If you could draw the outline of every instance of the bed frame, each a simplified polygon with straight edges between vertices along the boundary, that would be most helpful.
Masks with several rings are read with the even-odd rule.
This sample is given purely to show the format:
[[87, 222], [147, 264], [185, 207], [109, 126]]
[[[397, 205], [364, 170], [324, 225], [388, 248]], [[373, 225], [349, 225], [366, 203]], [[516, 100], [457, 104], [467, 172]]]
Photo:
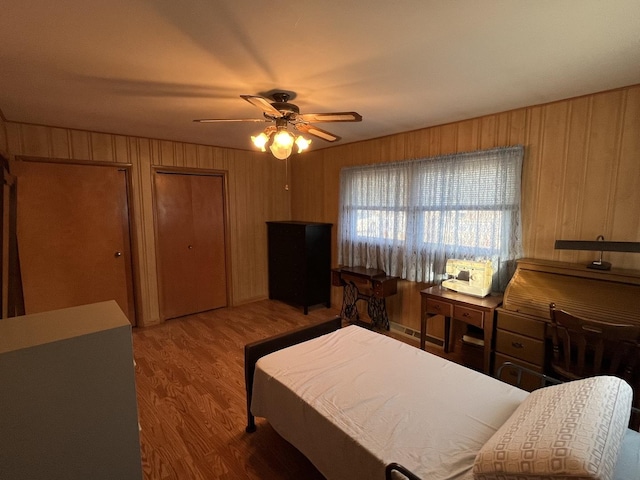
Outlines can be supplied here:
[[337, 316], [334, 318], [307, 326], [298, 328], [287, 332], [245, 345], [244, 353], [245, 355], [245, 382], [247, 405], [247, 421], [246, 432], [250, 433], [256, 431], [255, 419], [251, 412], [251, 405], [255, 367], [256, 363], [261, 357], [290, 346], [336, 331], [342, 327], [342, 321], [341, 317]]
[[[338, 316], [331, 319], [293, 330], [245, 345], [245, 381], [247, 405], [247, 421], [246, 432], [251, 433], [256, 431], [255, 417], [251, 414], [251, 403], [253, 392], [253, 384], [256, 362], [262, 357], [279, 350], [336, 331], [342, 327], [342, 318]], [[508, 362], [497, 369], [495, 377], [500, 379], [504, 368], [516, 369], [517, 375], [516, 387], [520, 385], [523, 373], [540, 377], [540, 387], [561, 383], [562, 381]], [[402, 474], [409, 480], [422, 480], [401, 464], [391, 463], [386, 466], [385, 473], [386, 480], [394, 480], [393, 472]], [[632, 415], [640, 416], [640, 410], [632, 406]]]

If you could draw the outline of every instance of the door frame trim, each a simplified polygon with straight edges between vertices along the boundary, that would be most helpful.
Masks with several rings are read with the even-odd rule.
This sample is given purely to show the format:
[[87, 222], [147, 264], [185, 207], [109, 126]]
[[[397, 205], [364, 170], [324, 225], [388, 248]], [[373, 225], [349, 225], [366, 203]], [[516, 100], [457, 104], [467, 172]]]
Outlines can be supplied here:
[[188, 175], [195, 176], [217, 176], [222, 177], [223, 189], [223, 216], [225, 252], [226, 296], [227, 307], [233, 306], [232, 270], [231, 266], [230, 219], [228, 176], [228, 170], [183, 167], [163, 166], [151, 166], [152, 180], [152, 201], [154, 228], [154, 242], [156, 250], [155, 260], [158, 295], [159, 299], [160, 321], [163, 322], [167, 320], [162, 309], [162, 300], [160, 297], [162, 294], [160, 272], [158, 261], [158, 241], [157, 198], [155, 179], [155, 175], [160, 174]]
[[90, 166], [95, 166], [116, 168], [125, 172], [126, 199], [127, 205], [127, 218], [129, 234], [129, 248], [130, 252], [129, 271], [132, 283], [128, 289], [132, 297], [133, 304], [134, 318], [131, 322], [133, 327], [139, 326], [138, 318], [140, 318], [139, 303], [138, 299], [142, 298], [140, 288], [141, 283], [139, 268], [138, 241], [134, 223], [135, 211], [132, 194], [133, 190], [132, 169], [132, 163], [128, 163], [101, 161], [47, 157], [28, 156], [16, 155], [13, 161], [20, 162], [31, 162], [67, 164]]

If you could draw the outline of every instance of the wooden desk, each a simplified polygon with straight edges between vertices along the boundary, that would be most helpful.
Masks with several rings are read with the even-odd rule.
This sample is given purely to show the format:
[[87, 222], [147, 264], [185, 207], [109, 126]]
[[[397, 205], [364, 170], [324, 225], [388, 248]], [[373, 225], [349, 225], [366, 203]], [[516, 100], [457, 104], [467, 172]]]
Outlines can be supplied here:
[[387, 315], [385, 298], [397, 293], [397, 277], [387, 276], [384, 271], [362, 267], [341, 267], [332, 269], [332, 285], [344, 287], [341, 316], [351, 322], [356, 323], [360, 321], [359, 313], [356, 304], [357, 300], [365, 300], [368, 304], [368, 313], [374, 325], [389, 330], [389, 320]]
[[[551, 320], [549, 306], [551, 302], [577, 316], [613, 323], [640, 325], [640, 271], [615, 268], [605, 271], [589, 269], [586, 265], [535, 259], [519, 259], [517, 268], [505, 291], [503, 303], [497, 310], [495, 340], [495, 368], [507, 361], [541, 373], [553, 374], [547, 371], [548, 356], [547, 339], [548, 335], [547, 326]], [[529, 391], [539, 386], [539, 378], [524, 374], [521, 387]], [[501, 380], [515, 384], [515, 370], [504, 369]]]
[[425, 349], [427, 320], [436, 315], [441, 315], [445, 317], [444, 351], [449, 352], [453, 347], [455, 340], [451, 334], [451, 322], [457, 320], [484, 330], [484, 373], [491, 374], [491, 359], [495, 312], [496, 308], [502, 304], [503, 294], [492, 294], [483, 298], [468, 295], [449, 290], [440, 286], [434, 286], [421, 291], [421, 315], [420, 348]]

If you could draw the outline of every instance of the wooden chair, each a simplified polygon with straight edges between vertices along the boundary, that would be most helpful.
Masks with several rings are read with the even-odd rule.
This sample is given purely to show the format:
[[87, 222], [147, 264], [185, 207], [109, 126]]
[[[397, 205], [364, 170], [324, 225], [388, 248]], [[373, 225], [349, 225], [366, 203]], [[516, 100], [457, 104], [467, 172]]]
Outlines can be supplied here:
[[562, 377], [573, 380], [601, 374], [607, 374], [619, 376], [635, 387], [634, 370], [640, 356], [640, 325], [620, 324], [609, 323], [577, 317], [565, 311], [557, 309], [555, 303], [550, 303], [553, 350], [552, 369]]

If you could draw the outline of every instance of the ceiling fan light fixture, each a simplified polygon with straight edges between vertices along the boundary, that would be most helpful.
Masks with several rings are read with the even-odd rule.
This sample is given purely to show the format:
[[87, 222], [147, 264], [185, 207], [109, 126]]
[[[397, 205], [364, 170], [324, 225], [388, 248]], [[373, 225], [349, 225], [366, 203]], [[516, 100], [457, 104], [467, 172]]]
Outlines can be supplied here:
[[260, 148], [262, 152], [266, 152], [266, 145], [269, 140], [269, 137], [264, 131], [257, 136], [251, 136], [251, 139], [254, 144], [257, 148]]
[[308, 149], [311, 141], [301, 136], [297, 137], [287, 131], [289, 124], [298, 131], [308, 134], [329, 142], [338, 142], [341, 137], [313, 125], [312, 122], [362, 122], [362, 116], [356, 112], [345, 112], [311, 113], [301, 114], [298, 106], [289, 102], [290, 97], [295, 97], [295, 92], [282, 92], [276, 91], [271, 94], [269, 99], [261, 95], [239, 95], [245, 100], [261, 110], [263, 114], [261, 118], [203, 119], [194, 120], [194, 122], [205, 123], [230, 122], [275, 122], [275, 125], [268, 126], [261, 134], [251, 137], [253, 144], [265, 153], [267, 145], [273, 155], [280, 159], [286, 159], [291, 153], [294, 142], [298, 147], [297, 153], [300, 153]]
[[272, 142], [269, 148], [272, 154], [277, 158], [282, 160], [287, 159], [290, 155], [293, 147], [294, 139], [292, 135], [285, 129], [279, 129], [273, 136]]
[[275, 157], [281, 160], [285, 160], [286, 159], [290, 156], [291, 152], [291, 148], [282, 147], [281, 145], [280, 145], [273, 144], [269, 147], [271, 152], [274, 156]]
[[301, 136], [296, 137], [287, 130], [285, 126], [280, 126], [276, 131], [276, 127], [270, 126], [257, 136], [251, 136], [252, 143], [262, 151], [266, 152], [267, 144], [271, 152], [275, 157], [282, 160], [286, 159], [291, 155], [294, 143], [298, 148], [297, 152], [300, 153], [309, 148], [311, 141]]
[[280, 130], [274, 135], [273, 144], [280, 148], [288, 148], [290, 151], [294, 143], [294, 138], [292, 134], [285, 130]]
[[308, 149], [310, 144], [311, 144], [311, 139], [306, 139], [302, 136], [301, 135], [296, 138], [295, 142], [298, 148], [298, 153], [302, 153], [304, 150]]

